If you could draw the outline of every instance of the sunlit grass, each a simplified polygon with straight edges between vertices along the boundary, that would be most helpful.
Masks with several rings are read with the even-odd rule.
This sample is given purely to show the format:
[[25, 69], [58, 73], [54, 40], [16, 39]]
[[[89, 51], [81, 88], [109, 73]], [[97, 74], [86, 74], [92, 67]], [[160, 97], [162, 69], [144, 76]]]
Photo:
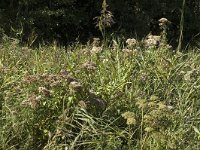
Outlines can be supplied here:
[[126, 53], [120, 43], [115, 48], [103, 46], [103, 52], [92, 54], [89, 51], [92, 46], [77, 45], [65, 48], [59, 48], [55, 46], [48, 46], [37, 49], [32, 49], [25, 47], [21, 47], [15, 44], [9, 42], [4, 44], [0, 49], [0, 78], [1, 122], [0, 149], [4, 150], [15, 149], [71, 149], [84, 149], [88, 150], [93, 149], [150, 149], [154, 150], [173, 149], [200, 149], [199, 133], [200, 127], [200, 54], [197, 52], [179, 53], [175, 53], [163, 47], [158, 49], [154, 48], [137, 50], [132, 53]]

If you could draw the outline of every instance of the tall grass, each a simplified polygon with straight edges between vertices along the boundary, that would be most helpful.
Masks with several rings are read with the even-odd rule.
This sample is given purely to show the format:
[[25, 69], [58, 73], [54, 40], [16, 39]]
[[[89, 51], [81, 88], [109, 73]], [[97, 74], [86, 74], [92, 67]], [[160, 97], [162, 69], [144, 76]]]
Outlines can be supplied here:
[[184, 23], [184, 19], [185, 5], [185, 0], [183, 0], [182, 5], [181, 14], [180, 27], [180, 32], [178, 44], [177, 50], [180, 51], [182, 47], [183, 35]]
[[192, 51], [186, 54], [180, 53], [175, 54], [171, 51], [164, 47], [159, 49], [153, 48], [145, 49], [131, 53], [125, 53], [120, 43], [116, 43], [115, 48], [104, 46], [103, 52], [96, 54], [89, 53], [91, 46], [77, 45], [65, 48], [59, 48], [55, 46], [48, 46], [33, 50], [25, 47], [21, 47], [13, 43], [5, 42], [0, 49], [0, 88], [1, 108], [0, 149], [5, 150], [17, 149], [26, 150], [53, 149], [57, 150], [62, 149], [78, 150], [103, 149], [107, 150], [112, 149], [122, 149], [120, 150], [135, 149], [165, 150], [174, 149], [191, 149], [196, 150], [200, 149], [200, 137], [199, 133], [200, 127], [200, 54]]

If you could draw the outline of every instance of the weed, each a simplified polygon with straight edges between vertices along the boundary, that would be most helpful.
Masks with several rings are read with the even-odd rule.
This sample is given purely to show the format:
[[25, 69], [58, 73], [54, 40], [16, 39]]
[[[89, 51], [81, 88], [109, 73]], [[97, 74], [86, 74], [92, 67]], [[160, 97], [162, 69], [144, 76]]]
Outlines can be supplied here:
[[[36, 49], [23, 48], [9, 40], [8, 42], [4, 42], [0, 50], [0, 93], [1, 105], [0, 109], [1, 119], [0, 149], [84, 149], [88, 150], [93, 149], [156, 149], [160, 150], [167, 149], [193, 149], [198, 150], [200, 147], [199, 143], [200, 115], [199, 107], [200, 103], [199, 99], [200, 95], [200, 56], [198, 52], [178, 53], [175, 54], [166, 47], [151, 47], [143, 49], [137, 49], [137, 45], [132, 44], [131, 46], [123, 47], [120, 41], [116, 42], [114, 47], [104, 47], [104, 51], [95, 55], [82, 52], [84, 47], [91, 51], [91, 45], [85, 46], [78, 44], [66, 49], [53, 46], [46, 46]], [[125, 55], [124, 49], [132, 51], [129, 55]]]

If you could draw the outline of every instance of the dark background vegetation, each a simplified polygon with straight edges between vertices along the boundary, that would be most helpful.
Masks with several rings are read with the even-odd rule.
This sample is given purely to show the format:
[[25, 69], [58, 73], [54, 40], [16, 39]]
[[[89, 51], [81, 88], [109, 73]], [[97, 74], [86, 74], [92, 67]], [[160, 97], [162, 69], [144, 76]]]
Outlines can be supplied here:
[[[49, 43], [55, 40], [60, 42], [62, 44], [66, 44], [73, 41], [78, 40], [83, 42], [94, 36], [100, 36], [101, 34], [95, 26], [95, 17], [100, 15], [102, 1], [90, 0], [80, 0], [82, 1], [74, 0], [8, 0], [10, 1], [0, 0], [0, 22], [1, 34], [4, 33], [10, 36], [18, 38], [22, 41], [27, 42], [42, 43], [40, 42]], [[107, 33], [113, 33], [116, 35], [122, 35], [126, 37], [133, 37], [142, 38], [150, 32], [154, 34], [159, 34], [159, 29], [157, 20], [163, 17], [165, 17], [172, 22], [169, 29], [169, 42], [173, 43], [177, 43], [179, 32], [179, 25], [181, 16], [182, 0], [111, 0], [107, 0], [108, 8], [113, 14], [115, 23], [108, 31]], [[186, 0], [184, 20], [184, 40], [186, 43], [191, 41], [200, 31], [200, 0]]]

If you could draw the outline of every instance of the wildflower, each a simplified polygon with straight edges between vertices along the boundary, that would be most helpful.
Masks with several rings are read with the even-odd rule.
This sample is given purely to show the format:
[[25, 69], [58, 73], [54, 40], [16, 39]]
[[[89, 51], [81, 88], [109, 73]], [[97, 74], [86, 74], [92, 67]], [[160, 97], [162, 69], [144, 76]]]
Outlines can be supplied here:
[[107, 58], [103, 59], [104, 60], [101, 62], [106, 63], [110, 60], [109, 59], [105, 59]]
[[126, 49], [122, 49], [122, 53], [123, 52], [127, 55], [132, 55], [132, 50], [125, 48]]
[[161, 36], [155, 35], [150, 35], [146, 38], [151, 39], [153, 39], [157, 41], [160, 41], [161, 40]]
[[58, 86], [63, 82], [60, 80], [56, 81], [55, 81], [50, 84], [50, 87], [54, 87]]
[[161, 37], [159, 36], [151, 35], [150, 34], [144, 42], [145, 46], [148, 47], [158, 47], [160, 44]]
[[153, 95], [150, 97], [150, 101], [155, 101], [159, 99], [159, 97], [155, 95]]
[[161, 110], [166, 108], [167, 106], [161, 102], [159, 102], [158, 105], [158, 109], [160, 109]]
[[[73, 77], [72, 76], [71, 72], [70, 74], [69, 71], [63, 70], [61, 70], [60, 73], [59, 73], [62, 78], [67, 79], [65, 80], [69, 83], [73, 81], [75, 81], [77, 80]], [[57, 82], [58, 84], [58, 81]], [[60, 82], [61, 82], [61, 81], [60, 80]]]
[[131, 49], [126, 48], [122, 49], [122, 52], [127, 53], [131, 53], [133, 51], [129, 50]]
[[38, 77], [35, 75], [31, 75], [27, 76], [23, 78], [23, 82], [28, 84], [38, 81]]
[[72, 81], [76, 82], [76, 79], [69, 74], [66, 78], [66, 81], [69, 83], [74, 82]]
[[54, 74], [49, 74], [45, 80], [48, 82], [52, 83], [53, 82], [58, 80], [58, 76]]
[[127, 120], [127, 125], [135, 125], [136, 124], [135, 113], [131, 112], [129, 112], [129, 111], [124, 113], [123, 112], [122, 117]]
[[91, 48], [90, 53], [94, 54], [98, 54], [98, 53], [102, 52], [102, 47], [100, 45], [100, 39], [98, 38], [93, 38], [92, 49]]
[[73, 81], [71, 83], [70, 81], [69, 87], [74, 90], [76, 91], [80, 91], [82, 88], [82, 86], [79, 82]]
[[148, 105], [149, 107], [153, 107], [157, 105], [156, 104], [155, 102], [149, 102]]
[[146, 72], [142, 72], [140, 76], [139, 77], [141, 81], [146, 82], [144, 81], [148, 80], [148, 74]]
[[136, 39], [132, 38], [131, 39], [127, 39], [126, 42], [128, 45], [129, 46], [135, 46], [137, 42]]
[[96, 64], [95, 64], [91, 62], [87, 62], [83, 64], [82, 63], [81, 68], [89, 70], [96, 70], [97, 67]]
[[66, 70], [62, 69], [59, 74], [62, 76], [66, 76], [70, 73]]
[[93, 38], [93, 42], [92, 45], [97, 47], [100, 46], [100, 39], [98, 38]]
[[185, 75], [184, 76], [184, 80], [187, 81], [191, 81], [191, 76], [193, 72], [193, 70], [191, 71], [187, 71]]
[[42, 80], [47, 80], [49, 75], [46, 73], [41, 74], [43, 75], [39, 75], [39, 78]]
[[168, 110], [170, 110], [174, 109], [174, 107], [169, 105], [167, 106], [166, 106]]
[[159, 26], [163, 26], [171, 23], [170, 20], [169, 22], [167, 18], [162, 18], [158, 20], [159, 22]]
[[159, 22], [160, 29], [162, 29], [161, 35], [162, 37], [162, 42], [164, 45], [164, 47], [167, 43], [167, 29], [169, 24], [171, 24], [170, 20], [169, 22], [168, 19], [164, 18], [162, 18], [158, 20]]
[[137, 106], [138, 104], [138, 108], [142, 108], [146, 107], [147, 104], [145, 99], [141, 99], [137, 101], [136, 104]]
[[93, 46], [90, 52], [92, 53], [90, 54], [96, 54], [101, 53], [103, 49], [102, 48], [102, 47]]
[[145, 46], [150, 47], [155, 46], [156, 48], [159, 44], [159, 41], [157, 41], [154, 39], [149, 39], [145, 40]]
[[24, 106], [31, 106], [31, 108], [36, 108], [38, 105], [41, 98], [40, 94], [39, 96], [37, 96], [34, 94], [32, 95], [26, 100], [22, 101], [21, 105]]
[[39, 87], [38, 89], [39, 93], [41, 93], [48, 97], [50, 96], [50, 91], [44, 87]]

